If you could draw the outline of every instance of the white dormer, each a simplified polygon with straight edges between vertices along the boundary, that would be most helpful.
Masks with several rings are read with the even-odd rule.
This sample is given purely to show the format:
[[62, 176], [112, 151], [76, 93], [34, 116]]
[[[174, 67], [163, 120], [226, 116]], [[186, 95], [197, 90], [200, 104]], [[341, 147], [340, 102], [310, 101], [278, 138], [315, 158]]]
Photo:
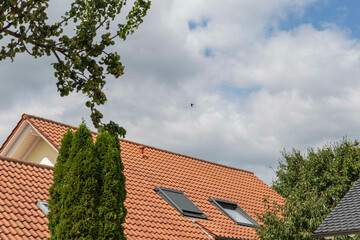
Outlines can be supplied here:
[[58, 153], [58, 152], [38, 131], [25, 119], [14, 133], [4, 148], [0, 155], [6, 157], [25, 161], [30, 162], [43, 164], [47, 165], [54, 166]]

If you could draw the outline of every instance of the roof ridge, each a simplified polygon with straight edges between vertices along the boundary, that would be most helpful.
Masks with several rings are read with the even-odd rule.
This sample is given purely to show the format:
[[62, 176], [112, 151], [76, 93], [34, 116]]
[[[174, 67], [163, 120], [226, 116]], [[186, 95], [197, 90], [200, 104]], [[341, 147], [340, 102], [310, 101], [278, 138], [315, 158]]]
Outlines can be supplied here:
[[36, 119], [45, 121], [54, 123], [60, 125], [67, 127], [73, 128], [77, 129], [78, 128], [67, 124], [65, 124], [60, 122], [45, 118], [36, 116], [34, 115], [32, 115], [24, 113], [23, 115], [26, 119], [30, 118], [34, 118]]
[[48, 169], [54, 169], [54, 167], [52, 166], [30, 162], [28, 162], [12, 158], [4, 157], [5, 156], [0, 156], [0, 159], [6, 161], [18, 163], [26, 165], [34, 166], [36, 167]]
[[[121, 138], [118, 139], [121, 141], [122, 141], [145, 147], [164, 152], [177, 155], [180, 156], [190, 158], [195, 160], [204, 162], [212, 164], [219, 166], [228, 168], [240, 171], [246, 172], [251, 174], [255, 174], [253, 172], [246, 170], [218, 163], [202, 159], [183, 154], [178, 153], [170, 151], [155, 147], [139, 143], [125, 139]], [[78, 128], [67, 124], [66, 124], [49, 119], [32, 115], [23, 113], [23, 118], [24, 116], [28, 118], [34, 118], [40, 120], [46, 121], [61, 125], [69, 128], [76, 129]], [[97, 135], [98, 133], [90, 130], [92, 134], [93, 134]]]
[[124, 139], [120, 139], [120, 141], [128, 142], [133, 144], [149, 148], [160, 151], [168, 153], [173, 154], [184, 157], [190, 158], [195, 160], [204, 162], [228, 168], [240, 171], [246, 172], [251, 174], [255, 174], [253, 172], [246, 170], [222, 164], [210, 161], [195, 157], [179, 153], [174, 152], [151, 146], [139, 143]]

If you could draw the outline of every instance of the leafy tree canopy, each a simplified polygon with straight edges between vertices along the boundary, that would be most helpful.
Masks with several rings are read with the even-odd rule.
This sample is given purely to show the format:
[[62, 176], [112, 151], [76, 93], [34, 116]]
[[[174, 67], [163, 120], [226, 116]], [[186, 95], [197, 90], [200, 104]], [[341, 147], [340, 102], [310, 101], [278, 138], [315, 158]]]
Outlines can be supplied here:
[[[54, 57], [55, 61], [52, 65], [55, 70], [54, 74], [57, 79], [57, 88], [61, 96], [66, 96], [75, 90], [88, 96], [89, 100], [85, 105], [91, 109], [91, 118], [96, 128], [101, 124], [102, 115], [96, 107], [105, 103], [107, 99], [103, 89], [106, 82], [106, 76], [111, 75], [117, 78], [124, 73], [124, 68], [120, 60], [119, 53], [108, 51], [116, 38], [124, 40], [138, 28], [150, 7], [150, 0], [135, 0], [134, 4], [127, 14], [125, 22], [113, 26], [115, 18], [120, 13], [127, 0], [72, 0], [70, 9], [62, 15], [60, 22], [50, 18], [46, 12], [49, 6], [49, 0], [2, 0], [0, 6], [0, 38], [3, 43], [0, 52], [0, 61], [9, 58], [13, 60], [18, 53], [26, 53], [36, 58], [46, 55]], [[117, 129], [120, 135], [126, 134], [123, 129]]]
[[[273, 188], [286, 199], [286, 204], [281, 206], [274, 203], [266, 202], [266, 212], [258, 217], [264, 223], [261, 227], [257, 228], [257, 232], [260, 239], [295, 239], [308, 240], [312, 239], [311, 235], [351, 187], [356, 182], [360, 176], [360, 147], [358, 141], [351, 141], [345, 138], [341, 141], [333, 144], [329, 144], [317, 149], [309, 148], [306, 155], [301, 154], [299, 150], [293, 149], [292, 152], [283, 152], [283, 156], [276, 171], [277, 180], [273, 182]], [[338, 237], [335, 239], [347, 239], [350, 237]], [[360, 239], [358, 236], [354, 239]]]

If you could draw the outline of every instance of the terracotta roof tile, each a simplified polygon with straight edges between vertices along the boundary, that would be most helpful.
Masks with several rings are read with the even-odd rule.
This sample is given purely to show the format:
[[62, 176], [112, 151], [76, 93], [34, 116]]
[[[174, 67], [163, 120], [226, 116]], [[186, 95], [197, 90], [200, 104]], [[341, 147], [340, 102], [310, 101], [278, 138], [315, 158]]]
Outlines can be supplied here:
[[[44, 199], [48, 199], [48, 192], [37, 194], [39, 188], [43, 187], [41, 182], [35, 180], [38, 174], [44, 171], [45, 167], [0, 157], [0, 177], [2, 175], [0, 187], [0, 224], [2, 231], [1, 239], [31, 239], [31, 237], [37, 238], [40, 233], [44, 236], [49, 233], [46, 225], [42, 228], [44, 233], [40, 231], [35, 231], [34, 228], [39, 229], [35, 226], [44, 225], [45, 221], [44, 214], [39, 217], [42, 212], [36, 205], [37, 199], [31, 197], [35, 196], [38, 197], [40, 196]], [[43, 176], [51, 181], [53, 175], [49, 174]], [[27, 179], [27, 181], [19, 181], [20, 178]], [[30, 180], [34, 178], [34, 182]]]
[[[128, 212], [124, 226], [127, 239], [210, 239], [199, 227], [216, 237], [228, 237], [242, 239], [256, 239], [256, 234], [254, 229], [237, 225], [220, 211], [209, 201], [209, 197], [227, 200], [235, 202], [252, 217], [256, 220], [256, 214], [264, 211], [263, 200], [264, 196], [269, 196], [270, 201], [275, 200], [282, 204], [283, 198], [263, 182], [250, 172], [159, 149], [121, 139], [122, 159], [125, 167], [127, 198], [125, 202]], [[2, 240], [21, 236], [21, 239], [46, 239], [49, 235], [47, 228], [47, 220], [42, 212], [36, 205], [36, 201], [48, 199], [48, 190], [52, 181], [52, 168], [3, 158], [0, 157], [0, 229], [6, 228], [6, 231], [1, 231]], [[207, 216], [208, 220], [195, 219], [195, 223], [190, 219], [183, 216], [154, 191], [155, 186], [159, 186], [183, 191]], [[24, 115], [18, 126], [24, 121], [28, 121], [54, 148], [59, 149], [61, 138], [68, 128], [76, 129], [70, 126], [50, 120], [28, 115]], [[16, 127], [0, 150], [2, 150], [16, 130]], [[10, 210], [12, 206], [18, 209], [18, 212]], [[11, 221], [20, 223], [14, 225]], [[93, 133], [94, 139], [97, 133]]]

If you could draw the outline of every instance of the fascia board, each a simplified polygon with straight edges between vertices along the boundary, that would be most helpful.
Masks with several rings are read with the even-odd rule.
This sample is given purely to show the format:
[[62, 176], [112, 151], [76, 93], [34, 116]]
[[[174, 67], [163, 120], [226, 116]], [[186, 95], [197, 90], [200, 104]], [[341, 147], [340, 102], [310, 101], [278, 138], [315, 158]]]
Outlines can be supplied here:
[[[11, 138], [8, 143], [3, 150], [1, 155], [6, 156], [4, 157], [9, 157], [15, 149], [16, 147], [24, 136], [25, 133], [29, 126], [24, 129], [22, 129], [22, 128], [26, 121], [23, 121], [16, 131], [15, 132]], [[20, 136], [15, 142], [14, 138], [17, 134], [20, 134]]]

